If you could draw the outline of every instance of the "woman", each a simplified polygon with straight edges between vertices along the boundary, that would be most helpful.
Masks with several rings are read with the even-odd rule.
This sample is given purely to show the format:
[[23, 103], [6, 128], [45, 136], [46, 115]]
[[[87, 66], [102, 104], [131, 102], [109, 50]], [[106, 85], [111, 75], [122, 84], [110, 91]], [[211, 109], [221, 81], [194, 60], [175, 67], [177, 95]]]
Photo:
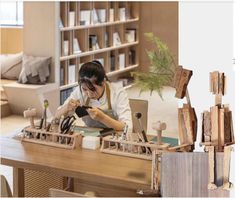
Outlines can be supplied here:
[[75, 110], [76, 107], [80, 105], [89, 106], [93, 108], [87, 108], [88, 115], [82, 118], [85, 123], [88, 127], [111, 128], [115, 130], [123, 130], [126, 124], [128, 127], [128, 131], [132, 131], [132, 123], [131, 112], [127, 95], [124, 89], [116, 86], [115, 84], [108, 82], [108, 80], [103, 67], [101, 63], [97, 61], [91, 61], [83, 64], [79, 71], [79, 85], [71, 94], [69, 98], [65, 101], [64, 105], [69, 105], [69, 110]]

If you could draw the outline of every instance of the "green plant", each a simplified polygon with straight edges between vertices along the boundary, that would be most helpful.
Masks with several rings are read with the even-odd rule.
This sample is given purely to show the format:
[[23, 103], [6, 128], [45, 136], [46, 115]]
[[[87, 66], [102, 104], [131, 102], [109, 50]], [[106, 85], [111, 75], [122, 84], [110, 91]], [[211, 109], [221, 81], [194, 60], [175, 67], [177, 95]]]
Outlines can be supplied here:
[[163, 100], [162, 94], [162, 90], [164, 86], [172, 84], [174, 76], [176, 66], [172, 55], [168, 47], [161, 39], [157, 37], [152, 33], [151, 32], [149, 33], [145, 33], [146, 39], [154, 44], [154, 49], [155, 50], [151, 51], [146, 50], [146, 51], [151, 63], [149, 71], [148, 73], [138, 71], [136, 72], [132, 72], [132, 74], [134, 78], [134, 82], [137, 86], [141, 88], [141, 91], [148, 90], [152, 91], [151, 92], [155, 90]]

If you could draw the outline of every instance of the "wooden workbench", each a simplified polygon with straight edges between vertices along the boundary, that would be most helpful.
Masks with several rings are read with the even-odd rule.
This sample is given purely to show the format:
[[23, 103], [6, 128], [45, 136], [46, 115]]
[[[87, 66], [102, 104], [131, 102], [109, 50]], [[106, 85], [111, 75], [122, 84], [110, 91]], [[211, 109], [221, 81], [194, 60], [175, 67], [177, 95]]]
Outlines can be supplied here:
[[75, 178], [75, 191], [83, 193], [86, 191], [91, 191], [93, 190], [97, 192], [99, 196], [136, 196], [136, 189], [146, 189], [150, 188], [151, 180], [151, 163], [150, 161], [112, 155], [100, 153], [99, 151], [81, 149], [73, 150], [69, 150], [25, 142], [21, 143], [20, 141], [9, 138], [0, 138], [1, 150], [1, 164], [14, 167], [14, 174], [13, 183], [14, 188], [13, 192], [14, 196], [24, 196], [24, 170], [31, 170], [49, 172], [60, 176], [71, 177]]

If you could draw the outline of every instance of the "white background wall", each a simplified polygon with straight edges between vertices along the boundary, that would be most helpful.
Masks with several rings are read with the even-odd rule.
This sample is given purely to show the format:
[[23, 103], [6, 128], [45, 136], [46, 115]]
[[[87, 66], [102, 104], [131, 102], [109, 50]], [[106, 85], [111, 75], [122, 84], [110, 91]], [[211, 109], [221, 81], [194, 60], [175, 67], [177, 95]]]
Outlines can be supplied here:
[[[235, 122], [235, 92], [234, 88], [235, 84], [235, 72], [233, 69], [232, 61], [233, 55], [233, 8], [232, 1], [228, 2], [216, 1], [218, 2], [187, 2], [179, 2], [179, 64], [184, 66], [185, 68], [192, 69], [194, 73], [190, 81], [189, 88], [191, 99], [191, 104], [195, 107], [198, 118], [198, 135], [197, 139], [200, 140], [201, 132], [201, 113], [205, 110], [209, 110], [210, 107], [214, 105], [214, 96], [209, 91], [209, 72], [217, 70], [221, 72], [224, 72], [227, 77], [227, 93], [223, 98], [223, 102], [230, 104], [230, 108], [233, 112], [233, 119]], [[232, 154], [231, 173], [231, 180], [235, 185], [235, 153]], [[234, 189], [230, 193], [235, 196]], [[203, 150], [197, 147], [196, 150]]]

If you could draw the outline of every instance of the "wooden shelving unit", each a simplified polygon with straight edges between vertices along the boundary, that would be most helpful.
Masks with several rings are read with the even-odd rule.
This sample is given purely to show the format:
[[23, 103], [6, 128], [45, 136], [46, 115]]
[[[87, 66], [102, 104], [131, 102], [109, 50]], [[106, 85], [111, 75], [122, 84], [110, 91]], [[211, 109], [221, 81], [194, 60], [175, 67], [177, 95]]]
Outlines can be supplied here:
[[[139, 54], [139, 3], [135, 2], [95, 2], [76, 2], [60, 2], [60, 25], [59, 29], [60, 33], [60, 80], [61, 104], [63, 102], [77, 84], [78, 76], [78, 72], [81, 65], [87, 61], [98, 60], [103, 64], [106, 72], [111, 81], [116, 79], [121, 75], [126, 74], [139, 67], [138, 52]], [[76, 48], [76, 39], [80, 50], [79, 52], [75, 52]], [[115, 38], [118, 34], [119, 39]]]

